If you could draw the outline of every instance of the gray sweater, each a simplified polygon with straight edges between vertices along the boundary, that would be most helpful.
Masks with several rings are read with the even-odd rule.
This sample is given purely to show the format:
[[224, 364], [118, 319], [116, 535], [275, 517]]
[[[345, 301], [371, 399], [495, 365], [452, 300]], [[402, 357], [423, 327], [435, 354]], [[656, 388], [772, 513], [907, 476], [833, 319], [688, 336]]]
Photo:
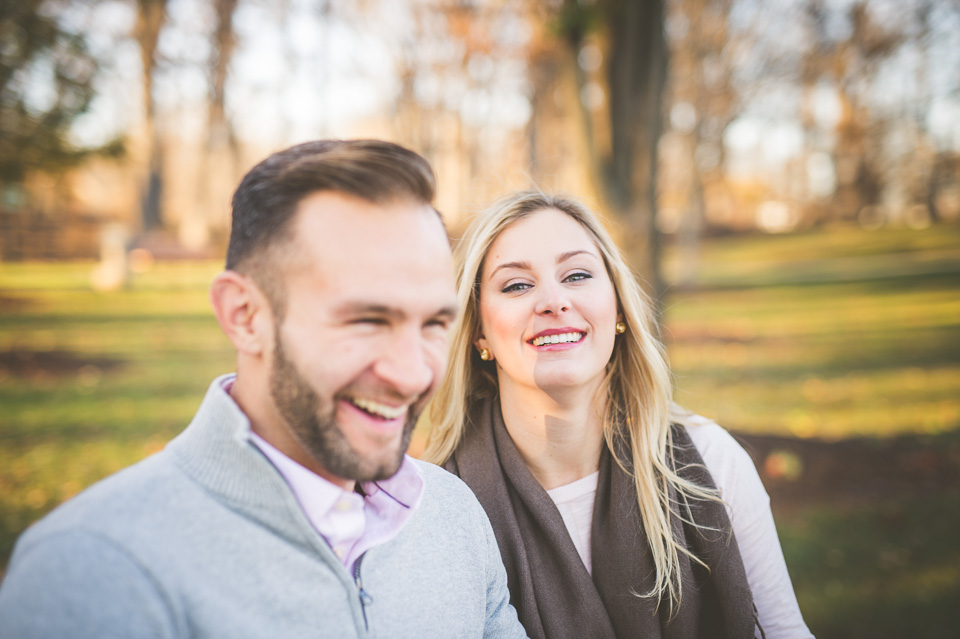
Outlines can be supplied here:
[[490, 525], [474, 494], [461, 481], [438, 467], [419, 462], [426, 483], [421, 503], [396, 538], [367, 552], [354, 575], [350, 575], [306, 518], [286, 482], [249, 439], [249, 422], [216, 380], [190, 426], [163, 451], [95, 485], [32, 527], [18, 542], [0, 592], [0, 637], [7, 639], [41, 637], [227, 637], [231, 638], [358, 637], [525, 637], [508, 595], [505, 573]]

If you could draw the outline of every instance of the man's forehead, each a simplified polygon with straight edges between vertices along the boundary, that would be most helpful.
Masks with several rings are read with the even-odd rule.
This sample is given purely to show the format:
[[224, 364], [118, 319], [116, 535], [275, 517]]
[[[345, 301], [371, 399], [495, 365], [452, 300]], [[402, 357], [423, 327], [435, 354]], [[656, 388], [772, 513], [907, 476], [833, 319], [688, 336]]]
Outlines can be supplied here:
[[348, 225], [362, 225], [371, 222], [379, 216], [414, 215], [423, 217], [425, 221], [434, 222], [429, 226], [443, 228], [443, 223], [439, 214], [430, 203], [412, 197], [400, 196], [382, 201], [374, 201], [353, 194], [337, 191], [324, 190], [312, 192], [299, 201], [295, 215], [296, 221], [304, 222], [313, 217], [323, 218], [326, 223]]
[[441, 219], [431, 204], [407, 199], [383, 203], [372, 202], [347, 194], [325, 191], [310, 195], [302, 200], [292, 221], [290, 237], [297, 247], [317, 257], [332, 256], [349, 259], [371, 259], [396, 246], [406, 245], [441, 253], [450, 253], [449, 240]]
[[376, 204], [350, 196], [324, 192], [309, 197], [298, 211], [292, 249], [299, 255], [293, 259], [300, 267], [292, 269], [291, 276], [308, 278], [306, 284], [317, 293], [329, 297], [327, 302], [344, 307], [379, 306], [418, 314], [439, 312], [455, 295], [453, 264], [447, 235], [435, 211], [426, 203], [406, 202]]

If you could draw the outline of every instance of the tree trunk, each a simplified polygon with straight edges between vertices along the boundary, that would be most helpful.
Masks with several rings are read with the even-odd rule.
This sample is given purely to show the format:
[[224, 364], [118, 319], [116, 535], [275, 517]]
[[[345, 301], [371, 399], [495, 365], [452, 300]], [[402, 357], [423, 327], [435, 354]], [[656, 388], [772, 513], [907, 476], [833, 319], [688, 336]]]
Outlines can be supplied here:
[[222, 210], [223, 203], [229, 201], [231, 186], [240, 175], [241, 167], [239, 143], [225, 110], [225, 91], [229, 68], [236, 41], [232, 20], [239, 0], [214, 0], [216, 23], [212, 39], [213, 49], [209, 66], [211, 78], [206, 141], [200, 152], [196, 180], [197, 208], [183, 213], [190, 218], [180, 220], [179, 238], [182, 245], [191, 250], [204, 250], [210, 243], [211, 212]]
[[142, 82], [145, 122], [145, 136], [148, 147], [148, 175], [143, 191], [141, 210], [142, 232], [148, 232], [162, 226], [163, 156], [163, 146], [157, 122], [152, 88], [154, 71], [156, 64], [156, 52], [159, 36], [167, 17], [167, 0], [137, 0], [138, 13], [135, 34], [139, 45], [142, 64]]
[[663, 290], [660, 268], [660, 240], [656, 225], [657, 149], [662, 126], [661, 106], [665, 83], [668, 54], [664, 29], [664, 0], [610, 0], [607, 21], [610, 37], [608, 72], [611, 156], [604, 169], [606, 197], [612, 209], [625, 223], [628, 235], [624, 240], [624, 248], [633, 268], [658, 307]]

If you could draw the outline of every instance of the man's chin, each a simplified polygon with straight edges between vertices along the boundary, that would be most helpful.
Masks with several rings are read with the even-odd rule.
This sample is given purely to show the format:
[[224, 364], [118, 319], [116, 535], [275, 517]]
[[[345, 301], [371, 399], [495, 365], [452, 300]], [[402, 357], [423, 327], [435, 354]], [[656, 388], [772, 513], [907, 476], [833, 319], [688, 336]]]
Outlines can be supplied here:
[[361, 482], [385, 480], [396, 474], [402, 464], [410, 440], [407, 436], [398, 441], [394, 441], [387, 445], [382, 444], [372, 447], [354, 447], [349, 458], [328, 459], [326, 464], [334, 474], [347, 479]]
[[398, 471], [402, 463], [402, 456], [400, 460], [375, 466], [366, 466], [354, 469], [350, 474], [355, 475], [349, 479], [359, 482], [381, 481], [393, 477]]
[[370, 456], [365, 458], [365, 463], [360, 464], [360, 477], [355, 478], [359, 481], [377, 481], [387, 479], [396, 474], [402, 464], [406, 449], [406, 445], [402, 446], [397, 446], [389, 453], [381, 451], [379, 455]]
[[396, 474], [402, 464], [404, 456], [409, 446], [415, 421], [409, 420], [397, 430], [381, 430], [366, 428], [359, 428], [357, 423], [351, 423], [341, 415], [337, 415], [327, 429], [317, 429], [340, 437], [331, 437], [322, 442], [317, 441], [324, 449], [317, 449], [315, 457], [320, 464], [337, 476], [349, 480], [364, 482], [388, 479]]

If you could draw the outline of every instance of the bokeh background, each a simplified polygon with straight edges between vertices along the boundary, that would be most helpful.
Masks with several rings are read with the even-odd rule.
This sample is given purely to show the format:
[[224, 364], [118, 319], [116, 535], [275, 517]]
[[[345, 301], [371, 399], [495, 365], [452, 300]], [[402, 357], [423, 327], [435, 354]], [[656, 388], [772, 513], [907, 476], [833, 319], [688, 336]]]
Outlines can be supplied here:
[[602, 213], [660, 310], [679, 402], [731, 428], [754, 458], [769, 491], [799, 602], [818, 637], [957, 637], [960, 596], [960, 453], [960, 2], [942, 0], [19, 0], [0, 4], [0, 571], [20, 533], [36, 519], [98, 479], [162, 448], [189, 421], [212, 377], [233, 369], [232, 351], [209, 310], [205, 288], [221, 266], [229, 224], [229, 196], [244, 171], [272, 150], [317, 137], [382, 137], [411, 146], [430, 158], [440, 178], [439, 204], [455, 240], [469, 214], [511, 189], [535, 186], [574, 194]]

